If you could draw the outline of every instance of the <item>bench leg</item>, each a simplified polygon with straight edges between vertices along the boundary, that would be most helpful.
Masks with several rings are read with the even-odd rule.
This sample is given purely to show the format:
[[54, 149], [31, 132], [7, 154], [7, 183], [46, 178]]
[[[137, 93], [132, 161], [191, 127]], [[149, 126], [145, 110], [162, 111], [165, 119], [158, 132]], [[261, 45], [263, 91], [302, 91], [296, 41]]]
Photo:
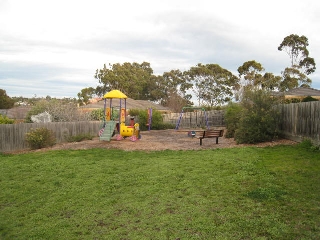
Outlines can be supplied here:
[[218, 137], [216, 137], [216, 144], [218, 144]]
[[200, 147], [202, 144], [202, 138], [200, 138]]

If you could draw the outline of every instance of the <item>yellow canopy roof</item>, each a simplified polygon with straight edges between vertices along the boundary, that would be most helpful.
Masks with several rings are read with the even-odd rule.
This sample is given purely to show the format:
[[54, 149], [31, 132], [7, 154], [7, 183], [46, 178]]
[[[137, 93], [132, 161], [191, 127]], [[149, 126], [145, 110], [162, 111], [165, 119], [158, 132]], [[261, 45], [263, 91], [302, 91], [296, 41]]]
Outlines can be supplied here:
[[109, 99], [113, 98], [126, 99], [128, 98], [125, 94], [118, 90], [113, 90], [105, 94], [103, 98], [107, 98]]

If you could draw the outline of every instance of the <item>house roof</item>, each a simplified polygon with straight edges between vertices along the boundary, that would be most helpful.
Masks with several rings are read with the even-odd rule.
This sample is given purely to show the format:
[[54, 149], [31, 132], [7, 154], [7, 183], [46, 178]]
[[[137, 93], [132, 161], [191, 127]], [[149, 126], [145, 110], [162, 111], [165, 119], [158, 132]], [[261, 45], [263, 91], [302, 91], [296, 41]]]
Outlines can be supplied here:
[[5, 114], [9, 118], [13, 119], [17, 119], [21, 120], [26, 118], [27, 114], [31, 109], [33, 107], [29, 106], [20, 106], [12, 108], [7, 110]]
[[320, 98], [320, 90], [312, 88], [304, 87], [300, 87], [296, 88], [289, 90], [285, 92], [273, 92], [273, 95], [276, 96], [284, 96], [287, 98], [301, 98], [309, 96], [317, 98]]
[[[129, 98], [127, 98], [126, 101], [126, 108], [129, 109], [145, 109], [152, 108], [161, 111], [172, 111], [171, 109], [158, 104], [154, 103], [150, 101], [144, 100], [136, 100]], [[81, 107], [81, 108], [90, 109], [95, 109], [104, 108], [104, 101], [99, 101], [99, 102], [91, 104], [86, 105]], [[112, 106], [119, 106], [120, 104], [120, 99], [112, 99]], [[123, 108], [124, 106], [124, 101], [123, 98], [121, 104]], [[109, 105], [110, 101], [110, 99], [107, 99], [107, 105]]]
[[297, 87], [299, 88], [295, 88], [288, 91], [283, 94], [287, 95], [302, 96], [320, 96], [320, 90], [311, 88], [301, 87]]

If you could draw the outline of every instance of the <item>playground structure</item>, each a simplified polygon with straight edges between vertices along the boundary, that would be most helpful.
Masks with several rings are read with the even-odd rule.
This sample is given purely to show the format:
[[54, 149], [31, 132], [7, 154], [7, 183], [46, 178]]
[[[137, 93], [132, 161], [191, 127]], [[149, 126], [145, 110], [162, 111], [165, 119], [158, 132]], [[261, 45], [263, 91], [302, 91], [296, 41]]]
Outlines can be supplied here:
[[[139, 138], [140, 131], [138, 123], [134, 123], [134, 118], [131, 118], [129, 127], [125, 124], [126, 120], [126, 99], [128, 98], [125, 94], [118, 90], [112, 90], [104, 95], [104, 117], [102, 127], [99, 133], [100, 140], [110, 141], [112, 136], [117, 132], [121, 137], [131, 137], [135, 140]], [[113, 99], [119, 99], [119, 106], [113, 106]]]
[[152, 120], [152, 108], [148, 108], [147, 116], [148, 116], [147, 122], [147, 126], [149, 131], [151, 130]]
[[[177, 122], [176, 125], [175, 130], [179, 130], [179, 128], [182, 124], [184, 127], [184, 128], [191, 129], [197, 129], [201, 128], [202, 129], [204, 128], [209, 129], [208, 117], [206, 112], [204, 108], [198, 107], [183, 107]], [[188, 117], [187, 114], [188, 112], [185, 110], [192, 110], [196, 113], [192, 117], [190, 113]]]

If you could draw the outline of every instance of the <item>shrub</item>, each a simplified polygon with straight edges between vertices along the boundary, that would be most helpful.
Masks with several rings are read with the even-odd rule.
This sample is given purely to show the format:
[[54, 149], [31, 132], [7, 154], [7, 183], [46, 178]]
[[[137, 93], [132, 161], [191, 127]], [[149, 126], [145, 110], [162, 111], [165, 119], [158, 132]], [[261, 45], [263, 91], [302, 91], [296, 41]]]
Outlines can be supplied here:
[[[157, 130], [161, 130], [170, 128], [170, 129], [175, 127], [171, 124], [164, 124], [163, 122], [163, 118], [160, 112], [154, 109], [152, 111], [152, 118], [151, 129]], [[147, 110], [143, 110], [133, 109], [129, 111], [129, 114], [132, 116], [137, 116], [139, 120], [140, 131], [141, 130], [147, 130], [148, 128], [148, 124], [147, 126], [148, 120], [148, 112]]]
[[299, 143], [298, 147], [302, 148], [303, 149], [309, 149], [313, 151], [318, 151], [320, 150], [320, 146], [314, 145], [311, 139], [307, 138], [304, 138], [302, 142], [300, 143]]
[[66, 136], [66, 141], [69, 142], [80, 142], [86, 140], [92, 140], [93, 138], [93, 136], [89, 134], [78, 134], [80, 135], [70, 136]]
[[102, 121], [104, 118], [104, 109], [96, 109], [92, 111], [90, 115], [92, 120]]
[[14, 122], [14, 120], [12, 119], [10, 119], [6, 116], [4, 116], [0, 114], [0, 124], [13, 124]]
[[235, 134], [235, 132], [238, 127], [240, 119], [242, 108], [240, 104], [230, 102], [227, 107], [225, 111], [225, 118], [227, 130], [227, 132], [225, 136], [228, 138], [233, 138]]
[[56, 143], [56, 139], [53, 133], [53, 131], [46, 128], [39, 128], [35, 129], [31, 129], [30, 132], [26, 133], [26, 138], [25, 138], [31, 149], [38, 149], [46, 147], [50, 147], [54, 145]]
[[304, 98], [300, 101], [303, 102], [317, 101], [319, 101], [319, 100], [310, 96], [308, 96]]
[[33, 115], [37, 115], [43, 112], [47, 111], [48, 102], [44, 100], [40, 100], [42, 101], [37, 102], [37, 104], [36, 104], [32, 107], [30, 111], [29, 110], [25, 119], [25, 122], [28, 123], [32, 123], [31, 116]]
[[275, 138], [277, 134], [278, 113], [274, 107], [275, 105], [275, 100], [268, 92], [261, 90], [257, 90], [255, 91], [247, 91], [244, 98], [241, 102], [242, 109], [238, 127], [235, 132], [235, 140], [239, 143], [256, 143], [269, 141]]

